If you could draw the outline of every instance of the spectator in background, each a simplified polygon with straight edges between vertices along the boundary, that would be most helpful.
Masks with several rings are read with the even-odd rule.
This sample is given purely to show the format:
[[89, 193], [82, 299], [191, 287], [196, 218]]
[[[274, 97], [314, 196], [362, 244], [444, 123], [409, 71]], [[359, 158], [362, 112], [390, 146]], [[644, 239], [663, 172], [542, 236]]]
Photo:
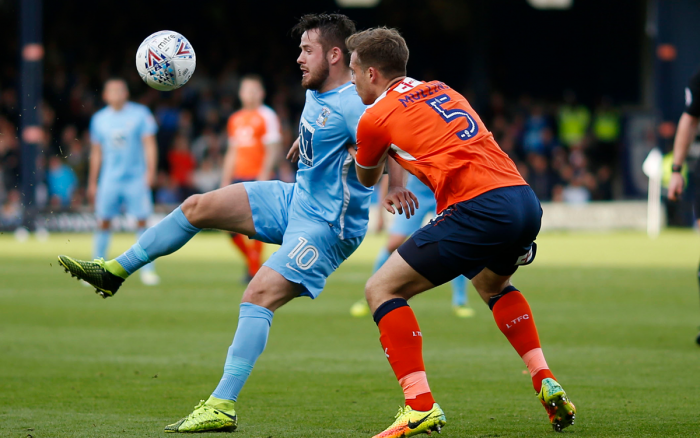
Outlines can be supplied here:
[[532, 153], [535, 153], [541, 155], [549, 155], [547, 148], [552, 145], [545, 143], [545, 130], [549, 129], [549, 122], [545, 114], [541, 105], [536, 104], [533, 107], [524, 125], [523, 140], [523, 150], [525, 155]]
[[595, 168], [602, 166], [615, 167], [619, 140], [621, 132], [621, 118], [619, 112], [612, 105], [612, 100], [608, 97], [603, 97], [594, 114], [592, 125], [593, 143], [591, 147], [590, 157], [591, 163]]
[[217, 189], [221, 179], [221, 171], [214, 166], [212, 158], [208, 157], [201, 162], [201, 164], [198, 169], [194, 171], [193, 180], [194, 189], [199, 193], [205, 193]]
[[20, 199], [21, 199], [19, 190], [15, 189], [12, 189], [8, 191], [7, 197], [3, 203], [0, 212], [0, 225], [7, 228], [16, 228], [22, 225], [22, 211]]
[[187, 197], [193, 194], [193, 175], [197, 164], [189, 149], [189, 145], [185, 136], [177, 134], [173, 141], [172, 148], [168, 153], [168, 162], [170, 170], [170, 177], [178, 188], [180, 201], [181, 203]]
[[158, 188], [155, 195], [156, 203], [164, 205], [176, 205], [180, 203], [180, 200], [177, 186], [165, 171], [159, 171], [158, 174], [157, 184]]
[[582, 146], [590, 123], [590, 112], [585, 106], [578, 103], [574, 92], [570, 90], [564, 93], [564, 103], [559, 110], [559, 135], [561, 143], [565, 146], [569, 148], [576, 146]]
[[47, 178], [48, 188], [52, 206], [56, 207], [65, 208], [71, 205], [72, 198], [73, 194], [77, 187], [78, 180], [73, 170], [67, 165], [63, 161], [61, 157], [54, 155], [49, 158], [49, 168]]
[[530, 153], [527, 158], [528, 170], [528, 176], [526, 180], [537, 196], [540, 201], [545, 202], [552, 200], [552, 191], [555, 184], [555, 178], [549, 168], [549, 165], [546, 157], [542, 155], [534, 153]]

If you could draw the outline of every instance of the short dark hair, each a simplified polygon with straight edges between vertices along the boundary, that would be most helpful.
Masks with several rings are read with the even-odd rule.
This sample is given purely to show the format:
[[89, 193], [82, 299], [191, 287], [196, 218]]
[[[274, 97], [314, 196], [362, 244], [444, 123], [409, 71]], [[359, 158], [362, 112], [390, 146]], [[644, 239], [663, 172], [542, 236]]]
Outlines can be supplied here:
[[241, 77], [240, 81], [241, 83], [244, 81], [249, 80], [256, 81], [261, 85], [263, 89], [265, 88], [264, 81], [261, 75], [254, 73], [248, 73]]
[[325, 13], [319, 14], [307, 14], [301, 17], [299, 21], [292, 29], [293, 34], [300, 36], [305, 32], [316, 28], [319, 32], [320, 39], [324, 52], [328, 52], [331, 48], [336, 47], [340, 48], [344, 56], [346, 65], [349, 65], [349, 58], [346, 43], [347, 38], [356, 32], [356, 28], [355, 23], [346, 16], [342, 14], [334, 13], [329, 14]]
[[409, 56], [409, 51], [406, 43], [404, 39], [397, 30], [383, 27], [369, 29], [355, 34], [347, 38], [346, 45], [350, 53], [355, 52], [358, 59], [359, 64], [363, 70], [371, 66], [380, 71], [382, 75], [390, 79], [394, 77], [406, 75], [406, 67]]

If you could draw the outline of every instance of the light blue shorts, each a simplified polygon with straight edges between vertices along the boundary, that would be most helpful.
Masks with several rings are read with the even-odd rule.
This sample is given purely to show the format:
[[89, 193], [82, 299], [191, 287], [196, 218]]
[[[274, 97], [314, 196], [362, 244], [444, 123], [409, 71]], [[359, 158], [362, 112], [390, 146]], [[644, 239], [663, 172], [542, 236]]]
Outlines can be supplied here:
[[146, 186], [145, 181], [141, 178], [131, 180], [115, 182], [105, 181], [99, 181], [95, 202], [95, 214], [98, 219], [110, 219], [124, 212], [135, 217], [140, 220], [146, 219], [153, 213], [153, 206], [151, 190]]
[[363, 240], [364, 236], [348, 238], [341, 240], [334, 229], [326, 222], [310, 217], [293, 201], [294, 197], [295, 184], [278, 181], [244, 182], [249, 199], [256, 233], [252, 238], [263, 242], [282, 245], [264, 264], [282, 275], [286, 279], [303, 287], [303, 291], [300, 295], [315, 298], [322, 292], [328, 276], [337, 269], [339, 265], [351, 255]]

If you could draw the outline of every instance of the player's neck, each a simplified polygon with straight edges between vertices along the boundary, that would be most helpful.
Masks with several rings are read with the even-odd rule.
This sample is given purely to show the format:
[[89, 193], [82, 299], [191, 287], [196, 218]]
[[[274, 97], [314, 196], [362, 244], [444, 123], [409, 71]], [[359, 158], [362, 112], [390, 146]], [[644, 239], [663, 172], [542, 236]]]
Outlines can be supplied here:
[[118, 104], [111, 104], [110, 106], [114, 111], [118, 112], [122, 110], [126, 104], [126, 102], [123, 102], [123, 103], [116, 105]]
[[335, 70], [335, 71], [331, 68], [330, 74], [326, 80], [323, 84], [317, 91], [322, 94], [332, 90], [341, 86], [351, 81], [351, 76], [349, 68], [344, 68], [341, 70]]
[[401, 76], [393, 78], [388, 80], [385, 85], [382, 89], [379, 95], [381, 95], [399, 82], [405, 79], [406, 78], [405, 74], [404, 76]]

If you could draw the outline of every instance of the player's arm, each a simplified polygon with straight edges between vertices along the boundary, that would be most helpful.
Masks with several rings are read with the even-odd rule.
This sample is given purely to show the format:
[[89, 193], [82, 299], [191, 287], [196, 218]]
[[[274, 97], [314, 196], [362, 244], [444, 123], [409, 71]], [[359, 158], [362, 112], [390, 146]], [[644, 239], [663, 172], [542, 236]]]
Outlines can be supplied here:
[[236, 144], [234, 137], [229, 137], [227, 150], [224, 159], [221, 179], [220, 183], [220, 187], [224, 187], [230, 184], [233, 173], [237, 151]]
[[282, 154], [281, 145], [282, 136], [281, 135], [281, 128], [279, 120], [276, 114], [270, 110], [262, 112], [265, 122], [266, 134], [263, 136], [262, 141], [265, 148], [265, 156], [260, 174], [255, 178], [259, 181], [265, 181], [272, 178], [274, 169]]
[[390, 144], [387, 138], [384, 130], [376, 125], [373, 115], [365, 113], [359, 120], [357, 127], [357, 133], [356, 137], [357, 145], [356, 153], [349, 152], [354, 155], [355, 161], [356, 172], [359, 182], [366, 187], [372, 187], [379, 181], [382, 175]]
[[292, 162], [297, 162], [299, 158], [300, 137], [297, 137], [287, 154], [285, 158], [289, 160]]
[[96, 195], [98, 179], [102, 161], [102, 149], [100, 144], [93, 141], [91, 145], [91, 150], [89, 163], [88, 184], [87, 193], [89, 202], [93, 204]]
[[[674, 143], [673, 152], [673, 164], [677, 169], [681, 168], [687, 156], [689, 148], [694, 138], [697, 131], [700, 118], [700, 72], [697, 72], [691, 79], [686, 90], [686, 108], [679, 121]], [[671, 178], [669, 182], [668, 193], [669, 200], [676, 200], [682, 194], [684, 183], [683, 177], [680, 172], [672, 172]]]
[[281, 142], [274, 142], [272, 143], [266, 143], [264, 144], [266, 152], [261, 172], [256, 179], [259, 181], [265, 181], [271, 179], [273, 175], [273, 171], [276, 164], [281, 153]]
[[[673, 153], [673, 163], [674, 167], [681, 168], [687, 156], [689, 148], [696, 134], [700, 120], [700, 118], [696, 117], [684, 112], [680, 118], [674, 142]], [[681, 172], [672, 172], [668, 190], [668, 198], [671, 200], [677, 200], [682, 193], [684, 186], [684, 181]]]
[[394, 214], [397, 209], [399, 214], [405, 214], [406, 218], [409, 218], [415, 214], [415, 209], [419, 208], [419, 203], [417, 198], [413, 193], [406, 189], [406, 185], [408, 177], [408, 172], [393, 158], [387, 159], [388, 175], [388, 190], [386, 195], [382, 201], [382, 205], [389, 213]]
[[144, 149], [146, 166], [146, 183], [148, 187], [153, 187], [156, 180], [157, 154], [158, 154], [156, 138], [154, 134], [144, 135], [142, 139]]

